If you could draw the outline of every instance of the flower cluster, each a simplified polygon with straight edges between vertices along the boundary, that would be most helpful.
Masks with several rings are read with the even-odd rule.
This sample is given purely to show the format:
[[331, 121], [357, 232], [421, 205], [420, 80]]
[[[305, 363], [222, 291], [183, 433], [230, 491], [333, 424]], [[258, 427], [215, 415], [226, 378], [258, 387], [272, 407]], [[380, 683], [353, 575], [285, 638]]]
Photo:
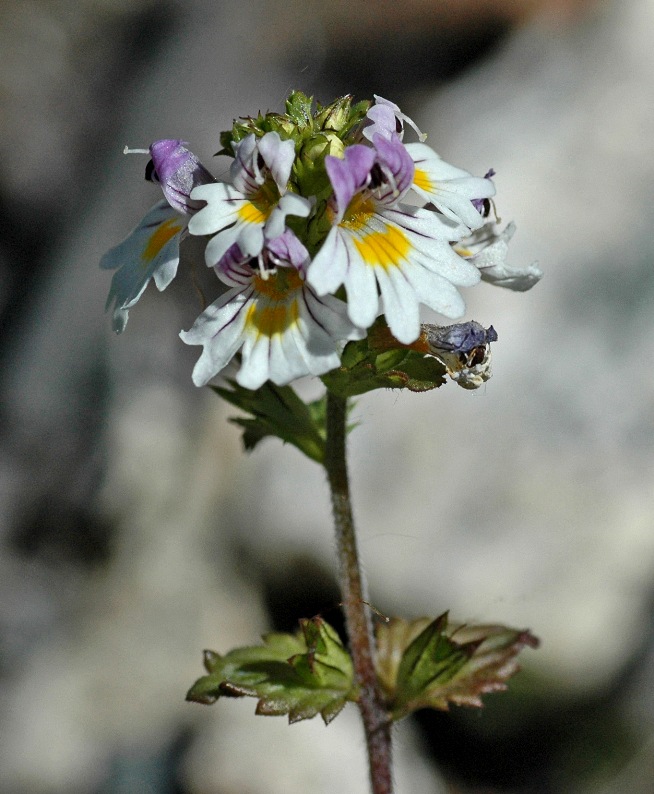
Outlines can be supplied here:
[[[466, 309], [458, 288], [472, 286], [482, 279], [513, 289], [526, 290], [542, 276], [536, 264], [524, 269], [508, 267], [505, 259], [513, 225], [500, 232], [489, 218], [495, 191], [492, 169], [482, 179], [444, 162], [424, 141], [425, 137], [397, 106], [385, 99], [353, 104], [349, 96], [314, 110], [311, 100], [297, 91], [288, 98], [285, 113], [242, 119], [221, 136], [222, 153], [231, 156], [230, 183], [218, 182], [180, 140], [163, 140], [150, 145], [146, 178], [159, 183], [164, 195], [126, 239], [102, 258], [101, 267], [115, 269], [107, 305], [114, 305], [113, 328], [120, 333], [125, 327], [129, 309], [137, 302], [152, 278], [160, 291], [176, 276], [184, 234], [207, 236], [206, 263], [227, 288], [180, 336], [185, 343], [204, 347], [192, 375], [195, 385], [204, 385], [234, 359], [240, 360], [237, 383], [254, 390], [269, 380], [280, 386], [306, 374], [322, 375], [339, 366], [342, 349], [348, 341], [363, 339], [380, 314], [399, 345], [410, 345], [421, 336], [420, 308], [422, 304], [449, 318], [459, 318]], [[491, 328], [472, 348], [487, 347], [496, 337]], [[404, 123], [416, 130], [418, 142], [404, 143]]]

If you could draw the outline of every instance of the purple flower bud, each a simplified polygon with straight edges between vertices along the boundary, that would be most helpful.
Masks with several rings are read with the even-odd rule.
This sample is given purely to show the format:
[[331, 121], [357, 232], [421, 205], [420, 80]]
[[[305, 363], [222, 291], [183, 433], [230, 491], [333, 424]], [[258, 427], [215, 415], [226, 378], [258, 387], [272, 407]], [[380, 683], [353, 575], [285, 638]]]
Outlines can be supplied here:
[[149, 151], [152, 159], [146, 168], [146, 179], [160, 184], [166, 199], [173, 208], [184, 214], [193, 214], [203, 207], [205, 202], [190, 199], [190, 194], [194, 187], [216, 181], [194, 154], [187, 149], [180, 140], [164, 139], [151, 144]]

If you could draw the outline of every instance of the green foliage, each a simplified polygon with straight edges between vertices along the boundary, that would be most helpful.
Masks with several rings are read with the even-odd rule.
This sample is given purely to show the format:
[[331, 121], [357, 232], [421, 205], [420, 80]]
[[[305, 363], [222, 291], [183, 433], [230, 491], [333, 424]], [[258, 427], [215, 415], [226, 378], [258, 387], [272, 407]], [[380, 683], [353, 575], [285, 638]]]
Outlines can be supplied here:
[[294, 445], [310, 458], [319, 463], [323, 463], [325, 452], [325, 414], [324, 399], [306, 405], [290, 386], [279, 387], [268, 381], [260, 388], [254, 391], [241, 387], [233, 381], [229, 381], [229, 388], [212, 387], [214, 391], [230, 403], [251, 415], [251, 418], [234, 417], [229, 420], [243, 428], [243, 443], [246, 450], [250, 451], [263, 439], [269, 436], [278, 437], [283, 441]]
[[[367, 338], [347, 344], [343, 352], [340, 367], [320, 377], [326, 387], [340, 397], [352, 397], [377, 389], [406, 389], [416, 392], [422, 392], [437, 388], [445, 382], [445, 365], [437, 358], [401, 345], [389, 333], [383, 320], [379, 320], [370, 330]], [[233, 405], [243, 410], [250, 417], [234, 417], [229, 420], [243, 428], [243, 443], [246, 451], [252, 450], [266, 437], [279, 437], [283, 442], [292, 444], [313, 460], [324, 465], [326, 430], [324, 397], [307, 404], [298, 396], [291, 386], [277, 386], [269, 381], [254, 391], [242, 387], [233, 381], [228, 381], [228, 387], [212, 387], [215, 392]], [[348, 431], [355, 425], [349, 424]]]
[[450, 625], [447, 612], [434, 620], [423, 618], [411, 621], [395, 618], [388, 623], [380, 625], [377, 631], [377, 661], [378, 675], [392, 720], [398, 720], [421, 708], [448, 710], [450, 704], [482, 707], [481, 695], [506, 689], [506, 681], [520, 669], [514, 657], [526, 646], [537, 648], [538, 640], [526, 630], [516, 630], [500, 625]]
[[291, 723], [321, 715], [326, 725], [336, 717], [348, 700], [356, 700], [357, 696], [351, 659], [333, 628], [319, 617], [300, 621], [302, 631], [294, 635], [274, 632], [263, 637], [264, 645], [234, 649], [224, 656], [205, 650], [204, 662], [208, 675], [201, 677], [188, 692], [187, 700], [211, 705], [220, 697], [236, 697], [249, 696], [258, 698], [256, 714], [277, 716], [287, 714]]
[[423, 392], [440, 387], [445, 381], [446, 366], [438, 359], [399, 345], [386, 349], [381, 349], [373, 343], [374, 336], [372, 332], [367, 339], [347, 343], [343, 353], [340, 367], [324, 375], [321, 379], [330, 391], [342, 397], [351, 397], [379, 388], [406, 389], [416, 392]]

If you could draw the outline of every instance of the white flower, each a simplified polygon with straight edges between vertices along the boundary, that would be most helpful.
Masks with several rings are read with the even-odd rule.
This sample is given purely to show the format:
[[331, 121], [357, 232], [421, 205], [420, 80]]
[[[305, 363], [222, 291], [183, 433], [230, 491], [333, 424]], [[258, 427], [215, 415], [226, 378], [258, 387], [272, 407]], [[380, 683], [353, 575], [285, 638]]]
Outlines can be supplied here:
[[165, 139], [152, 143], [148, 150], [135, 150], [141, 153], [150, 153], [151, 159], [146, 167], [146, 179], [160, 185], [166, 199], [157, 203], [147, 214], [124, 241], [106, 253], [100, 263], [101, 268], [117, 270], [112, 279], [106, 309], [114, 302], [112, 325], [116, 333], [122, 333], [128, 321], [128, 310], [137, 302], [152, 278], [160, 291], [164, 290], [176, 275], [179, 262], [179, 246], [186, 229], [188, 218], [203, 205], [189, 198], [194, 187], [214, 181], [213, 177], [190, 151], [178, 140]]
[[107, 309], [114, 303], [112, 326], [117, 333], [122, 333], [127, 323], [129, 309], [138, 301], [152, 278], [158, 289], [162, 292], [175, 277], [179, 262], [179, 247], [182, 234], [186, 227], [187, 220], [163, 200], [153, 207], [124, 241], [106, 253], [101, 260], [100, 267], [104, 269], [116, 269], [111, 284], [106, 304]]
[[215, 266], [232, 245], [238, 244], [242, 251], [255, 255], [264, 247], [264, 236], [270, 239], [283, 233], [286, 215], [307, 216], [311, 205], [308, 200], [286, 191], [288, 181], [295, 155], [293, 140], [282, 141], [277, 132], [268, 132], [258, 140], [252, 133], [235, 146], [235, 159], [230, 169], [233, 185], [218, 183], [198, 187], [191, 194], [192, 199], [206, 201], [206, 206], [193, 216], [189, 224], [189, 232], [194, 235], [216, 235], [207, 243], [206, 260], [209, 266]]
[[318, 297], [303, 277], [309, 256], [307, 250], [289, 229], [281, 235], [265, 242], [261, 252], [255, 257], [242, 251], [237, 244], [231, 246], [216, 267], [218, 276], [232, 287], [199, 316], [190, 330], [179, 335], [186, 344], [203, 344], [203, 352], [193, 371], [193, 382], [201, 387], [225, 367], [240, 350], [242, 363], [235, 380], [243, 387], [255, 390], [269, 380], [278, 385], [284, 385], [304, 375], [320, 375], [340, 365], [339, 347], [347, 340], [362, 338], [364, 334], [347, 319], [345, 303], [332, 296]]
[[332, 293], [343, 283], [347, 293], [349, 317], [357, 327], [368, 328], [380, 312], [380, 293], [387, 322], [394, 336], [404, 344], [412, 343], [420, 334], [419, 305], [423, 304], [448, 317], [455, 318], [463, 315], [465, 304], [455, 285], [470, 286], [479, 282], [479, 271], [453, 252], [450, 242], [460, 239], [468, 230], [437, 213], [402, 204], [398, 200], [410, 189], [413, 177], [413, 164], [398, 136], [388, 139], [376, 135], [374, 149], [359, 144], [347, 147], [343, 160], [329, 156], [324, 161], [335, 195], [333, 208], [334, 224], [310, 266], [307, 279], [320, 295]]

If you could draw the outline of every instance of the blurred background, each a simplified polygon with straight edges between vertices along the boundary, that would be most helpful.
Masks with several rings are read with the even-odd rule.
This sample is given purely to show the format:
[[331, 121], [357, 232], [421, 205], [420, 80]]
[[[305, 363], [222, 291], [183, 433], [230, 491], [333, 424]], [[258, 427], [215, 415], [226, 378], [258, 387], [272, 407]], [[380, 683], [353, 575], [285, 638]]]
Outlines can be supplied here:
[[150, 286], [117, 339], [103, 310], [110, 277], [96, 266], [103, 251], [121, 240], [159, 196], [142, 178], [145, 161], [120, 152], [162, 138], [181, 138], [219, 177], [227, 167], [212, 156], [235, 116], [282, 108], [288, 91], [298, 88], [326, 102], [343, 93], [387, 96], [414, 118], [443, 158], [478, 175], [495, 168], [498, 212], [518, 225], [510, 254], [515, 265], [538, 259], [547, 275], [531, 293], [515, 294], [483, 284], [467, 293], [468, 317], [498, 329], [493, 380], [472, 394], [451, 385], [428, 395], [373, 393], [357, 403], [361, 426], [351, 435], [351, 468], [361, 547], [374, 605], [384, 613], [413, 617], [450, 610], [456, 620], [502, 622], [536, 632], [543, 647], [523, 653], [523, 669], [507, 693], [487, 696], [485, 709], [420, 714], [396, 727], [397, 791], [424, 794], [513, 792], [530, 794], [651, 792], [654, 775], [654, 505], [652, 497], [654, 285], [654, 4], [649, 0], [416, 0], [355, 3], [338, 0], [2, 0], [0, 7], [0, 308], [2, 314], [0, 440], [0, 790], [9, 794], [361, 794], [368, 792], [363, 740], [356, 710], [348, 708], [328, 730], [317, 720], [288, 727], [283, 719], [254, 718], [254, 701], [225, 701], [212, 708], [184, 703], [186, 689], [202, 672], [200, 651], [254, 643], [268, 629], [291, 630], [299, 617], [322, 612], [335, 621], [334, 555], [327, 489], [320, 469], [272, 440], [246, 458], [228, 409], [189, 379], [198, 352], [177, 339], [199, 311], [193, 285], [180, 278], [162, 295]]

